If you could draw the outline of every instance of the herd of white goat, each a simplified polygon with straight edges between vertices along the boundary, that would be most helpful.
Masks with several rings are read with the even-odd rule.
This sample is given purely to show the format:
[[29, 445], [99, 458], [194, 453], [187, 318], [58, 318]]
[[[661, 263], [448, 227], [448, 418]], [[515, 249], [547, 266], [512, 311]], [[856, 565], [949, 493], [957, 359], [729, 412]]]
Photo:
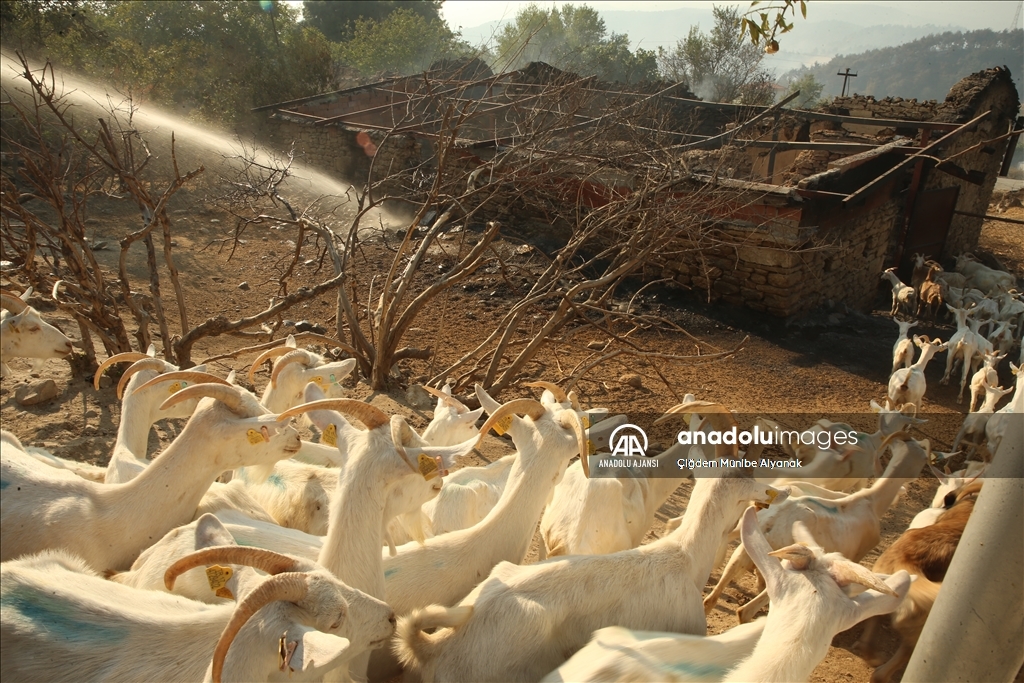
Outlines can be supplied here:
[[[628, 419], [582, 408], [576, 395], [546, 381], [531, 384], [542, 396], [500, 404], [477, 386], [478, 411], [440, 389], [431, 424], [420, 435], [403, 417], [346, 397], [340, 383], [356, 365], [297, 348], [293, 339], [258, 356], [249, 374], [273, 360], [273, 371], [261, 397], [200, 367], [183, 371], [149, 353], [120, 353], [101, 364], [94, 381], [112, 364], [129, 363], [117, 387], [122, 417], [107, 468], [58, 458], [3, 430], [0, 481], [0, 673], [5, 681], [145, 681], [382, 680], [406, 671], [427, 681], [802, 681], [824, 657], [835, 634], [869, 618], [856, 650], [876, 669], [871, 681], [886, 682], [910, 657], [981, 487], [981, 477], [1014, 415], [1024, 412], [1024, 373], [1015, 365], [1015, 396], [999, 411], [998, 362], [1018, 343], [1024, 312], [1011, 277], [962, 257], [952, 275], [919, 258], [914, 285], [903, 285], [893, 273], [893, 316], [947, 301], [958, 327], [948, 342], [908, 336], [912, 322], [901, 322], [885, 406], [872, 401], [879, 429], [840, 450], [801, 446], [794, 451], [811, 481], [755, 478], [750, 468], [665, 478], [592, 477], [585, 455], [606, 448], [610, 430]], [[948, 353], [944, 383], [961, 363], [961, 394], [970, 375], [971, 408], [953, 450], [968, 440], [980, 459], [961, 472], [943, 474], [933, 502], [869, 570], [859, 563], [880, 542], [882, 518], [937, 452], [909, 435], [926, 392], [925, 365], [942, 350]], [[2, 359], [67, 356], [71, 342], [19, 297], [3, 293]], [[762, 593], [738, 610], [739, 627], [708, 637], [706, 617], [731, 581], [756, 567]], [[665, 413], [690, 430], [730, 430], [737, 418], [726, 407], [689, 396]], [[448, 470], [493, 431], [510, 436], [514, 451], [485, 466]], [[658, 510], [680, 485], [693, 479], [689, 503], [662, 538], [642, 545]], [[178, 437], [150, 461], [146, 448], [151, 426], [164, 417], [189, 417]], [[884, 663], [876, 656], [877, 621], [890, 618], [902, 640], [898, 652]], [[713, 457], [677, 444], [658, 458]], [[712, 592], [704, 595], [709, 578], [725, 560], [732, 540], [739, 540]], [[297, 419], [313, 423], [319, 442], [300, 440]], [[524, 564], [539, 525], [542, 560]], [[821, 419], [810, 429], [851, 431], [851, 426]], [[719, 444], [714, 457], [736, 459], [738, 446]]]

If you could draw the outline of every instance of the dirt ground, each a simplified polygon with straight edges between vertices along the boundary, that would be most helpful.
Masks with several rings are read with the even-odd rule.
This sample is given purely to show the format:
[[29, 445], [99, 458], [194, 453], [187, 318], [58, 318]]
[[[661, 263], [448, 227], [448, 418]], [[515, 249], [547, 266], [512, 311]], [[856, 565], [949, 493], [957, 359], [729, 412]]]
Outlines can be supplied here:
[[[719, 401], [740, 412], [782, 415], [799, 412], [808, 425], [819, 417], [847, 414], [859, 429], [874, 430], [868, 401], [884, 399], [897, 327], [885, 315], [889, 308], [888, 288], [880, 287], [875, 310], [870, 316], [837, 308], [812, 320], [790, 325], [749, 312], [712, 308], [684, 292], [664, 290], [645, 298], [643, 305], [678, 324], [700, 339], [701, 354], [732, 348], [749, 336], [742, 349], [727, 361], [699, 364], [659, 363], [657, 368], [631, 359], [615, 360], [590, 372], [577, 388], [585, 405], [608, 407], [612, 414], [660, 413], [689, 391], [701, 399]], [[177, 257], [192, 323], [221, 313], [233, 318], [261, 311], [274, 294], [273, 267], [296, 246], [288, 229], [249, 228], [233, 257], [210, 242], [231, 224], [229, 216], [185, 191], [172, 205]], [[408, 335], [409, 346], [430, 346], [437, 352], [430, 361], [403, 361], [391, 395], [376, 395], [363, 383], [351, 387], [352, 395], [410, 416], [413, 426], [425, 427], [431, 413], [408, 406], [404, 386], [432, 375], [490, 333], [529, 276], [530, 256], [520, 243], [509, 238], [495, 248], [520, 254], [520, 271], [506, 274], [492, 264], [423, 312]], [[28, 444], [46, 447], [59, 455], [104, 465], [114, 441], [120, 411], [111, 386], [95, 392], [88, 378], [71, 378], [67, 362], [49, 361], [39, 375], [56, 380], [62, 394], [54, 401], [26, 409], [16, 405], [13, 393], [20, 382], [29, 380], [29, 362], [13, 361], [14, 375], [0, 386], [0, 414], [4, 427]], [[927, 424], [917, 431], [938, 450], [948, 450], [966, 407], [956, 402], [956, 387], [938, 385], [946, 358], [941, 355], [928, 367]], [[591, 352], [586, 345], [600, 336], [588, 331], [581, 335], [562, 334], [560, 342], [527, 368], [527, 376], [562, 383]], [[928, 505], [937, 480], [922, 476], [883, 520], [883, 542], [862, 561], [867, 566], [903, 532], [913, 515]], [[811, 681], [868, 681], [872, 669], [848, 650], [861, 629], [837, 635], [826, 659], [816, 668]], [[981, 245], [1024, 278], [1024, 226], [990, 222], [984, 228]], [[115, 240], [138, 222], [133, 211], [112, 201], [94, 204], [88, 225], [97, 240]], [[754, 581], [750, 578], [729, 590], [709, 619], [710, 632], [719, 633], [735, 623], [734, 609], [754, 596]], [[695, 354], [696, 344], [685, 336], [648, 331], [639, 338], [667, 353]], [[361, 251], [353, 281], [366, 284], [391, 254], [380, 244]], [[683, 513], [691, 486], [684, 483], [662, 508], [648, 539], [660, 537], [667, 519]], [[325, 296], [300, 308], [294, 315], [333, 328], [334, 297]], [[197, 361], [247, 344], [233, 337], [219, 337], [198, 344], [192, 357]], [[151, 438], [151, 451], [162, 447], [180, 431], [182, 422], [159, 422]], [[212, 372], [247, 371], [252, 354], [211, 364]], [[427, 258], [426, 271], [443, 269], [452, 256], [438, 251]], [[111, 249], [96, 252], [104, 268], [116, 268], [116, 240]], [[317, 282], [316, 263], [301, 267], [298, 279], [305, 285]], [[642, 375], [642, 388], [633, 388], [618, 380], [631, 371]], [[953, 328], [947, 326], [914, 330], [947, 339]], [[143, 257], [132, 268], [139, 289], [143, 288]], [[76, 337], [77, 328], [51, 310], [50, 314]], [[504, 400], [530, 392], [518, 388], [500, 397]], [[1004, 215], [1024, 219], [1024, 209], [1013, 208]], [[1010, 386], [1011, 377], [1004, 366], [1000, 376], [1003, 386]], [[266, 371], [256, 376], [259, 389], [269, 380]], [[494, 447], [483, 452], [488, 460], [500, 454]], [[897, 645], [888, 633], [888, 653]], [[302, 252], [315, 259], [311, 245]], [[529, 559], [536, 559], [537, 538]]]

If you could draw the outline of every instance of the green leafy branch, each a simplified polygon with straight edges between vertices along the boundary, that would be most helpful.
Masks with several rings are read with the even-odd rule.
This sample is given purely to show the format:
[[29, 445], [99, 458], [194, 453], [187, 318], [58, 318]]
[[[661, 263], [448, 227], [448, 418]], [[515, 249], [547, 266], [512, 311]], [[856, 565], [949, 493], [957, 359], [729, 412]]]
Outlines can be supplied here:
[[779, 51], [779, 44], [776, 39], [776, 35], [786, 33], [793, 29], [794, 23], [786, 21], [786, 12], [791, 11], [795, 19], [797, 5], [799, 5], [801, 16], [806, 19], [807, 12], [807, 0], [782, 0], [778, 2], [770, 2], [762, 8], [757, 6], [762, 5], [762, 0], [754, 0], [751, 4], [751, 9], [741, 17], [741, 37], [749, 35], [753, 45], [764, 44], [765, 53], [773, 54]]

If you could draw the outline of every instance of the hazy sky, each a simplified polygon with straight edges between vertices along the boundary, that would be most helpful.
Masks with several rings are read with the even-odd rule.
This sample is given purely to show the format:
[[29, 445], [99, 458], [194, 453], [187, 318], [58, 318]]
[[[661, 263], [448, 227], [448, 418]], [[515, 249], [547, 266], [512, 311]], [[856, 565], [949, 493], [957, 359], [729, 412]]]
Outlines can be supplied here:
[[[980, 1], [879, 2], [875, 1], [860, 3], [849, 0], [811, 0], [808, 4], [808, 17], [828, 18], [829, 5], [845, 5], [868, 4], [875, 6], [864, 17], [864, 25], [892, 23], [951, 25], [961, 26], [969, 30], [983, 29], [1004, 30], [1010, 28], [1016, 12], [1021, 5], [1020, 0]], [[566, 4], [560, 1], [536, 2], [489, 0], [445, 0], [441, 13], [452, 27], [473, 27], [487, 22], [513, 18], [519, 9], [530, 4], [545, 6]], [[709, 7], [713, 2], [690, 1], [674, 2], [662, 0], [649, 0], [645, 2], [595, 1], [574, 3], [589, 5], [600, 11], [605, 10], [651, 11], [666, 10], [682, 7]], [[878, 6], [891, 7], [900, 18], [898, 22], [890, 20], [876, 11]], [[729, 5], [733, 4], [748, 8], [750, 3], [724, 0], [713, 4]], [[641, 36], [630, 36], [635, 42]], [[1017, 26], [1021, 25], [1019, 16]]]

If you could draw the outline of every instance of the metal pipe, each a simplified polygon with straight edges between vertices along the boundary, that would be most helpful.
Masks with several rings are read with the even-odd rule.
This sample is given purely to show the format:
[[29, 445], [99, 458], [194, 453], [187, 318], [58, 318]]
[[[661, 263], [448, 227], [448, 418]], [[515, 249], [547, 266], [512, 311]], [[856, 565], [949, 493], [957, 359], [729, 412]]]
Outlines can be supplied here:
[[1024, 415], [1012, 414], [1013, 418], [985, 477], [985, 483], [903, 678], [904, 683], [973, 682], [1011, 682], [1024, 663]]

